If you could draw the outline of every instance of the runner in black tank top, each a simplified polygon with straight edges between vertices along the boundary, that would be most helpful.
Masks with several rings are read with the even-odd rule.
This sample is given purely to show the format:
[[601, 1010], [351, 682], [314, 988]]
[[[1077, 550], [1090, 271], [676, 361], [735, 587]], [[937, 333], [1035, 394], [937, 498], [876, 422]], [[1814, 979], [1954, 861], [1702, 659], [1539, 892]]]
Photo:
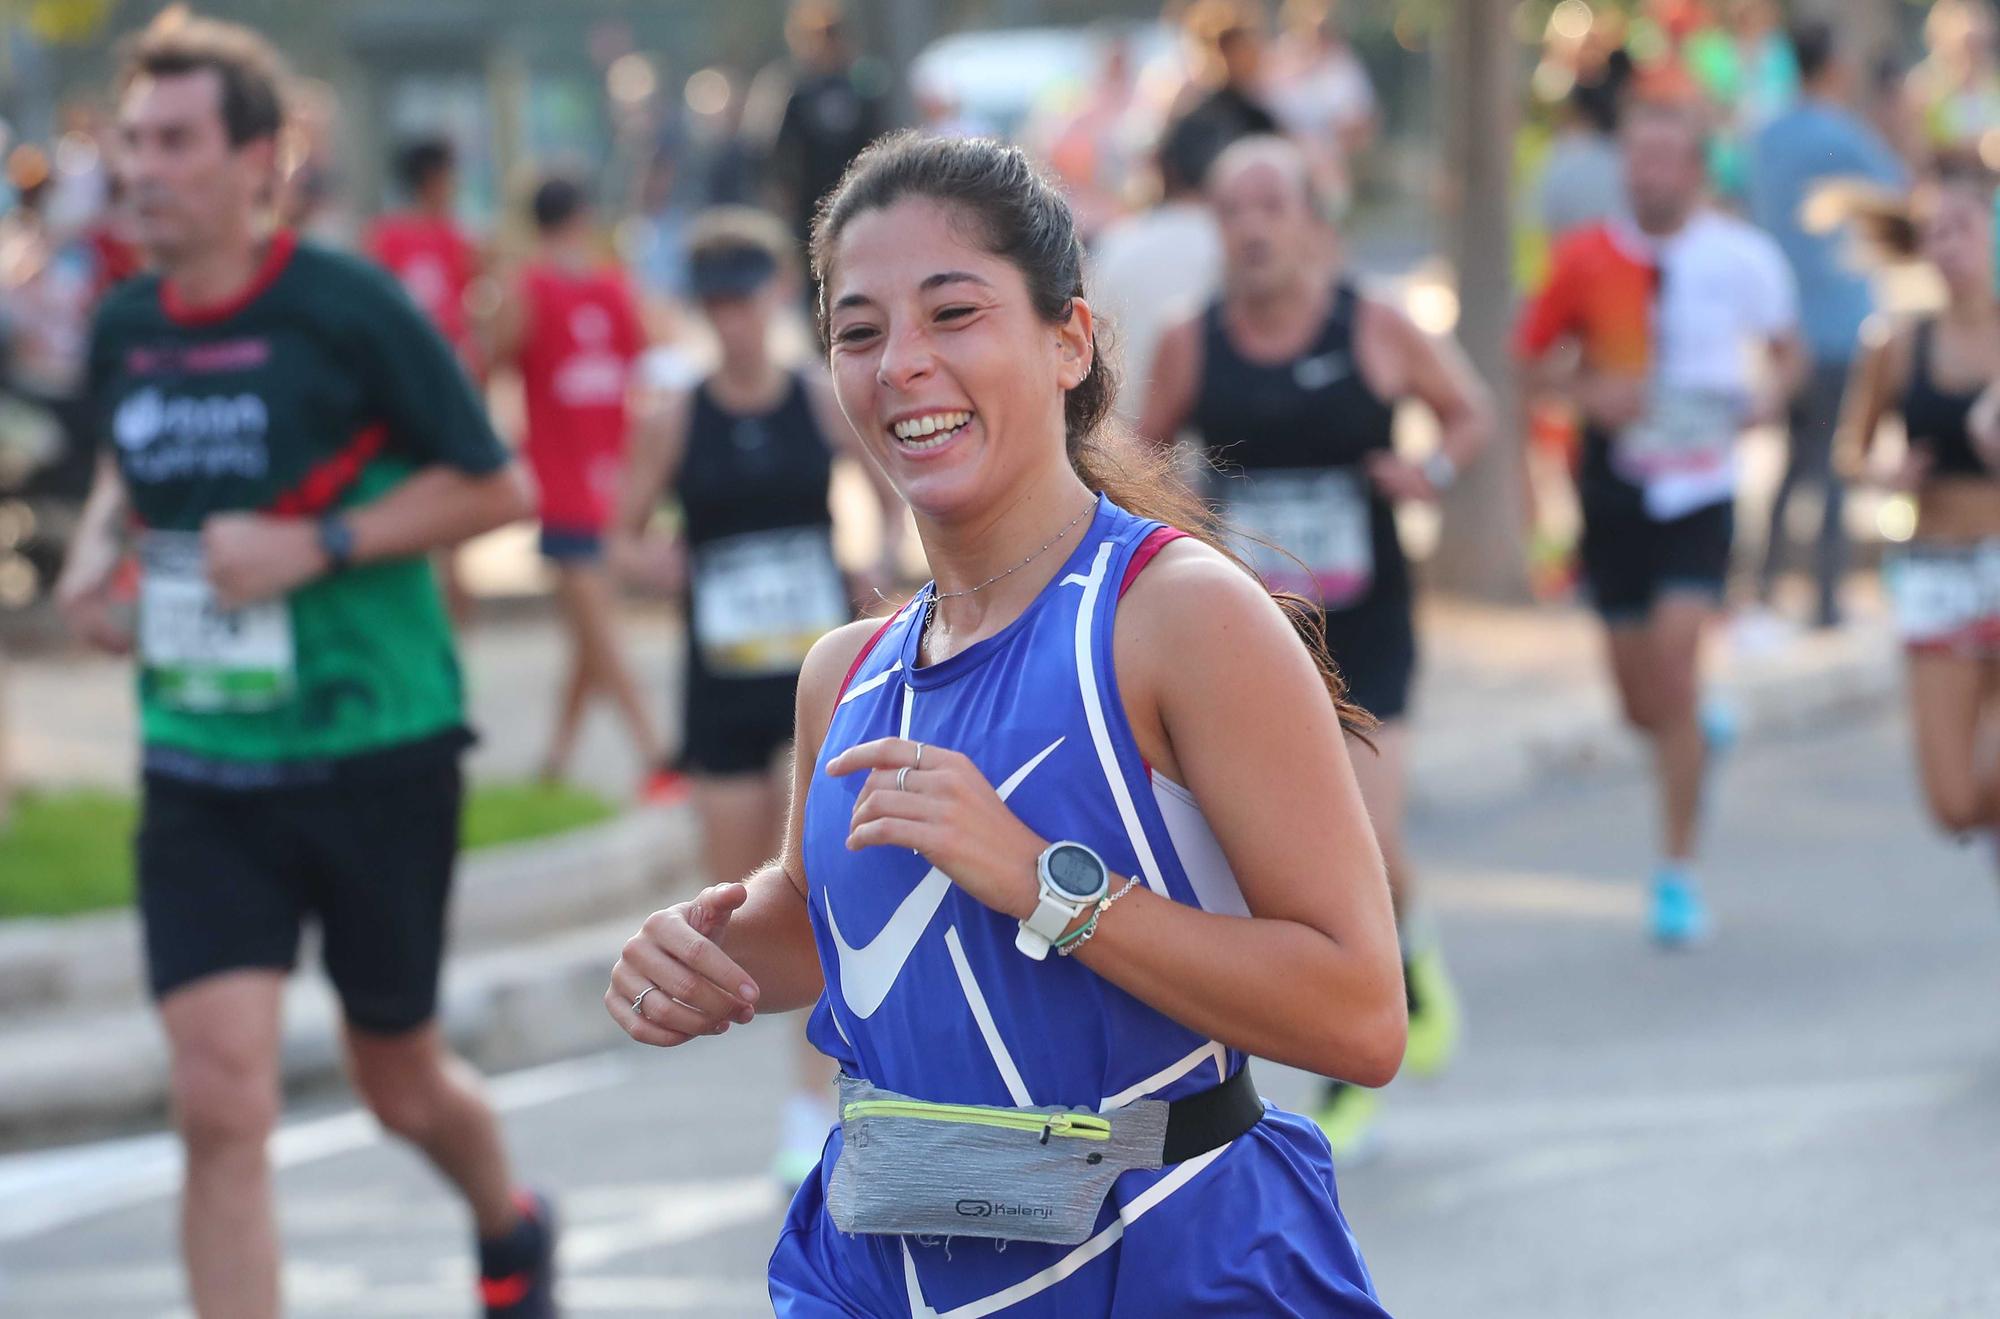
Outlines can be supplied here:
[[[1484, 390], [1453, 348], [1428, 340], [1399, 313], [1325, 273], [1326, 235], [1298, 149], [1278, 139], [1259, 138], [1231, 147], [1210, 174], [1209, 189], [1225, 239], [1223, 300], [1163, 337], [1140, 433], [1163, 444], [1190, 428], [1214, 471], [1210, 489], [1235, 527], [1287, 552], [1243, 541], [1243, 554], [1268, 582], [1311, 598], [1322, 606], [1330, 649], [1357, 703], [1381, 720], [1376, 753], [1356, 752], [1355, 769], [1382, 849], [1403, 930], [1410, 1019], [1406, 1069], [1432, 1075], [1445, 1065], [1458, 1035], [1455, 995], [1414, 903], [1414, 876], [1401, 838], [1407, 737], [1404, 719], [1416, 657], [1410, 569], [1397, 533], [1393, 500], [1433, 499], [1484, 443], [1491, 421]], [[1372, 1092], [1336, 1084], [1317, 1116], [1339, 1158], [1351, 1157], [1365, 1142], [1375, 1104]], [[1397, 458], [1392, 443], [1395, 404], [1406, 396], [1427, 404], [1441, 423], [1438, 450], [1421, 466]]]
[[834, 561], [829, 497], [834, 456], [810, 406], [804, 377], [792, 376], [776, 407], [756, 414], [724, 409], [706, 380], [693, 393], [683, 459], [673, 481], [689, 563], [683, 768], [692, 773], [721, 776], [764, 773], [791, 735], [798, 668], [813, 639], [852, 618], [848, 594]]
[[1276, 363], [1249, 360], [1231, 342], [1220, 301], [1202, 316], [1203, 369], [1192, 423], [1211, 469], [1209, 488], [1240, 532], [1273, 542], [1292, 557], [1249, 546], [1252, 562], [1268, 581], [1322, 602], [1328, 645], [1356, 702], [1386, 724], [1405, 716], [1416, 657], [1410, 576], [1390, 503], [1370, 481], [1366, 464], [1372, 455], [1392, 452], [1393, 405], [1376, 394], [1356, 366], [1353, 340], [1360, 295], [1344, 280], [1334, 288], [1331, 309], [1317, 338], [1304, 354]]
[[1984, 179], [1927, 179], [1911, 201], [1918, 241], [1947, 294], [1944, 310], [1891, 334], [1878, 334], [1858, 366], [1842, 437], [1847, 470], [1861, 476], [1876, 429], [1885, 415], [1899, 412], [1909, 441], [1902, 469], [1874, 477], [1914, 497], [1917, 513], [1913, 538], [1886, 558], [1884, 575], [1907, 654], [1908, 699], [1922, 791], [1933, 819], [1944, 832], [1991, 843], [2000, 862], [2000, 780], [1984, 752], [2000, 724], [2000, 594], [2000, 480], [1979, 453], [2000, 435], [2000, 313], [1992, 296], [1994, 281], [1992, 189]]
[[[779, 850], [789, 795], [789, 757], [800, 663], [821, 634], [852, 620], [854, 595], [887, 581], [907, 515], [872, 463], [862, 462], [885, 512], [882, 559], [860, 582], [848, 583], [835, 563], [830, 497], [835, 458], [859, 458], [858, 445], [823, 375], [814, 369], [791, 373], [772, 362], [767, 346], [772, 321], [791, 305], [796, 258], [789, 237], [773, 216], [730, 207], [699, 218], [691, 239], [691, 282], [721, 350], [718, 369], [694, 389], [662, 400], [636, 441], [614, 553], [627, 574], [644, 583], [685, 591], [687, 648], [680, 767], [690, 779], [701, 827], [703, 868], [713, 880], [749, 874]], [[816, 1164], [829, 1125], [831, 1080], [818, 1053], [804, 1049], [798, 1090], [788, 1110], [775, 1171], [790, 1183]], [[675, 543], [648, 531], [659, 502], [670, 493], [680, 509], [681, 535]]]

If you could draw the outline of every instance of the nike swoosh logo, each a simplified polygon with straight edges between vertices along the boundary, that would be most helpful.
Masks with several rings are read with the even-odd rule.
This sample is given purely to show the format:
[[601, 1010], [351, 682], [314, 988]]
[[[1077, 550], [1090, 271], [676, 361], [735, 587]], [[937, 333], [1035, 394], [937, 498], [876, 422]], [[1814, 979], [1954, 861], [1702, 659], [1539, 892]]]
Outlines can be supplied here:
[[1316, 357], [1299, 360], [1294, 367], [1295, 380], [1302, 389], [1315, 390], [1326, 387], [1345, 377], [1348, 373], [1348, 367], [1343, 355], [1336, 351]]
[[[874, 939], [858, 949], [847, 942], [836, 921], [829, 892], [824, 895], [828, 923], [835, 942], [842, 998], [855, 1017], [866, 1020], [879, 1010], [952, 885], [949, 877], [935, 867], [907, 894]], [[1032, 772], [1066, 739], [1058, 738], [1015, 772], [996, 791], [1004, 802]]]

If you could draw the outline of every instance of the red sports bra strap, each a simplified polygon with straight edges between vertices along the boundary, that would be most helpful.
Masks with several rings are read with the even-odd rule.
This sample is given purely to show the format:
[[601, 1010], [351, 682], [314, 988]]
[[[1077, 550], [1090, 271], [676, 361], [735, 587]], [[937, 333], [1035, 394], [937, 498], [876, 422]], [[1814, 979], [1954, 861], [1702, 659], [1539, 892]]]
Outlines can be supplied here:
[[898, 610], [885, 619], [869, 638], [854, 659], [836, 692], [836, 707], [858, 671], [879, 642], [903, 611]]
[[1169, 544], [1176, 540], [1189, 537], [1189, 533], [1170, 526], [1161, 526], [1150, 533], [1142, 542], [1129, 561], [1118, 591], [1119, 599], [1127, 592], [1140, 572]]

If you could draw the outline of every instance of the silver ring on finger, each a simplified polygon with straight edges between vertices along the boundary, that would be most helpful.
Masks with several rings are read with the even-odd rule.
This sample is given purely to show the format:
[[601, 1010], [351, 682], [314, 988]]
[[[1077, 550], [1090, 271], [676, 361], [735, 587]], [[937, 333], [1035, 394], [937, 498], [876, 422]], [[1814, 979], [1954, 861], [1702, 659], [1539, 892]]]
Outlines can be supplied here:
[[912, 767], [903, 767], [898, 770], [895, 781], [896, 791], [906, 791], [906, 781]]
[[643, 1011], [643, 1002], [648, 995], [658, 989], [658, 985], [649, 985], [633, 999], [632, 1008], [634, 1013], [642, 1019], [647, 1019]]
[[919, 742], [915, 744], [915, 759], [913, 768], [921, 769], [921, 764], [925, 745]]

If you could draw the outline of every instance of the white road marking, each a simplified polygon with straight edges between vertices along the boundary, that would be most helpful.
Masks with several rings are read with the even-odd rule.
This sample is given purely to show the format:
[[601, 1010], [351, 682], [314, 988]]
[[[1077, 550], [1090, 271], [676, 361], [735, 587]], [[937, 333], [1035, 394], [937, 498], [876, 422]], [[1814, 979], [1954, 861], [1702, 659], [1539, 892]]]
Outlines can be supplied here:
[[[182, 1155], [172, 1133], [158, 1133], [0, 1158], [0, 1243], [26, 1239], [97, 1215], [142, 1204], [173, 1194], [179, 1186]], [[621, 1050], [520, 1070], [489, 1081], [489, 1100], [503, 1113], [520, 1111], [609, 1088], [630, 1077], [636, 1064], [636, 1056]], [[284, 1125], [274, 1137], [271, 1153], [274, 1167], [281, 1169], [308, 1164], [371, 1146], [383, 1140], [380, 1129], [367, 1112], [358, 1109]]]
[[1427, 883], [1426, 898], [1442, 911], [1507, 916], [1531, 916], [1628, 924], [1637, 922], [1646, 910], [1646, 891], [1640, 882], [1602, 879], [1565, 873], [1479, 870], [1441, 875]]
[[783, 1206], [785, 1195], [770, 1177], [758, 1176], [724, 1180], [658, 1184], [643, 1209], [619, 1215], [614, 1221], [598, 1226], [575, 1226], [586, 1198], [565, 1196], [570, 1225], [562, 1234], [559, 1257], [564, 1270], [589, 1270], [621, 1255], [698, 1238], [768, 1216]]

